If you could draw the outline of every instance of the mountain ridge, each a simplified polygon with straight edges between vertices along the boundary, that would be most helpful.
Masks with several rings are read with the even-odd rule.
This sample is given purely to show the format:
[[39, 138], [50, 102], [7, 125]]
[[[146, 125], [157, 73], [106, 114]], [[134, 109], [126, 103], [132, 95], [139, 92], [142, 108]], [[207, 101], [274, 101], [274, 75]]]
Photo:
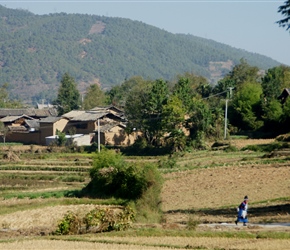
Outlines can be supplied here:
[[83, 14], [72, 14], [60, 13], [44, 15], [36, 15], [28, 11], [9, 9], [0, 5], [0, 84], [9, 83], [9, 92], [12, 97], [31, 102], [36, 102], [42, 99], [51, 100], [55, 98], [61, 77], [66, 72], [75, 78], [79, 89], [83, 93], [90, 84], [97, 83], [104, 89], [120, 84], [126, 79], [139, 74], [142, 78], [155, 79], [162, 78], [166, 80], [171, 80], [178, 74], [190, 72], [206, 77], [213, 83], [226, 74], [236, 64], [243, 58], [250, 64], [264, 70], [282, 64], [269, 57], [239, 49], [207, 39], [187, 34], [174, 34], [139, 21], [133, 21], [127, 18], [111, 17]]

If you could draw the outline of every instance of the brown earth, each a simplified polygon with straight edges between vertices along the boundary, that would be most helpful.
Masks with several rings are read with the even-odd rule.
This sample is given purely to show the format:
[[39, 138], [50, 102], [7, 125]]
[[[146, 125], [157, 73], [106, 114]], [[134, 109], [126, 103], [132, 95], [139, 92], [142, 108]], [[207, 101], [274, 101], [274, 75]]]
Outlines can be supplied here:
[[[267, 220], [281, 222], [289, 222], [290, 201], [286, 205], [284, 201], [272, 201], [277, 198], [290, 197], [290, 166], [277, 166], [273, 165], [267, 166], [261, 166], [256, 166], [223, 167], [208, 169], [199, 169], [178, 173], [170, 173], [165, 175], [166, 180], [164, 186], [162, 194], [162, 205], [167, 223], [186, 223], [189, 216], [194, 216], [196, 220], [205, 223], [219, 223], [223, 222], [230, 223], [234, 222], [236, 214], [236, 208], [242, 200], [245, 195], [249, 195], [249, 216], [250, 222], [255, 223], [262, 222]], [[259, 204], [264, 201], [264, 205], [254, 205]]]
[[230, 141], [231, 145], [235, 146], [236, 147], [239, 149], [240, 149], [248, 145], [254, 145], [269, 144], [274, 142], [276, 140], [274, 139], [252, 139], [240, 140], [236, 140], [234, 139]]

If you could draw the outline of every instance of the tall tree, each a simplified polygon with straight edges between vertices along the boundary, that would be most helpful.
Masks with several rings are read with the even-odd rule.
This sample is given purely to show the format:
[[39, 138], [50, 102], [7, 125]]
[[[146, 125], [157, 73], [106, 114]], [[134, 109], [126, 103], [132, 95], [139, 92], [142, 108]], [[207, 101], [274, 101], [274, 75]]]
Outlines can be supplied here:
[[126, 102], [126, 100], [131, 90], [136, 86], [140, 85], [140, 86], [147, 82], [148, 81], [144, 80], [141, 76], [134, 76], [126, 80], [120, 85], [114, 86], [106, 93], [108, 96], [111, 104], [112, 104], [119, 107], [124, 107]]
[[194, 93], [191, 87], [190, 88], [190, 83], [188, 78], [180, 78], [177, 83], [174, 87], [173, 90], [173, 94], [177, 96], [180, 100], [182, 100], [183, 105], [186, 110], [188, 110], [191, 104], [193, 96], [193, 92]]
[[105, 94], [100, 88], [97, 84], [91, 84], [87, 89], [87, 91], [82, 104], [83, 108], [83, 109], [88, 110], [93, 108], [97, 106], [102, 106], [106, 104], [106, 98]]
[[194, 98], [191, 107], [190, 105], [189, 117], [186, 122], [186, 125], [190, 132], [190, 136], [193, 141], [195, 141], [195, 147], [200, 148], [200, 147], [204, 147], [204, 141], [206, 136], [210, 136], [211, 134], [212, 125], [213, 121], [213, 115], [207, 102], [199, 98]]
[[55, 106], [56, 104], [59, 115], [61, 115], [75, 109], [79, 109], [80, 105], [80, 94], [77, 88], [74, 78], [72, 77], [67, 73], [65, 73], [62, 77], [60, 87], [59, 87], [57, 99], [54, 102]]
[[142, 131], [144, 136], [146, 140], [149, 145], [157, 145], [163, 135], [162, 133], [161, 116], [163, 105], [167, 102], [169, 90], [166, 82], [160, 79], [153, 82], [148, 82], [141, 85], [135, 86], [130, 92], [127, 98], [125, 106], [125, 110], [126, 116], [129, 121], [129, 128], [135, 127]]
[[170, 146], [173, 151], [176, 151], [183, 150], [185, 146], [186, 142], [186, 138], [182, 128], [184, 128], [185, 114], [185, 110], [183, 106], [182, 102], [177, 96], [173, 95], [171, 95], [168, 99], [167, 104], [163, 105], [162, 114], [162, 119], [161, 123], [162, 127], [163, 135], [167, 136], [166, 137], [167, 144]]
[[245, 59], [242, 58], [239, 64], [235, 65], [231, 71], [222, 79], [218, 82], [218, 84], [214, 87], [212, 91], [214, 95], [218, 94], [224, 97], [228, 95], [230, 89], [239, 88], [243, 83], [250, 82], [256, 82], [258, 81], [260, 76], [258, 75], [259, 69], [256, 67], [250, 66]]
[[283, 110], [281, 102], [278, 101], [280, 100], [274, 99], [270, 99], [264, 104], [266, 105], [262, 105], [263, 113], [263, 117], [265, 124], [265, 129], [268, 130], [266, 129], [272, 130], [274, 126], [279, 126], [279, 123], [283, 114]]
[[153, 84], [150, 92], [148, 96], [148, 101], [146, 104], [147, 109], [149, 114], [160, 114], [162, 111], [163, 106], [166, 102], [168, 98], [169, 94], [169, 91], [167, 83], [163, 80], [161, 79], [157, 79]]
[[276, 22], [280, 25], [278, 26], [285, 28], [286, 26], [286, 30], [289, 30], [290, 28], [290, 0], [286, 0], [288, 1], [285, 1], [283, 5], [281, 5], [278, 9], [278, 13], [281, 13], [284, 18]]
[[232, 124], [243, 130], [255, 130], [261, 127], [263, 124], [261, 120], [259, 120], [259, 115], [257, 115], [259, 111], [260, 105], [260, 99], [262, 92], [262, 88], [260, 83], [254, 82], [247, 82], [240, 86], [232, 101], [232, 105], [233, 111], [230, 116], [231, 125]]
[[236, 85], [235, 81], [229, 77], [225, 77], [219, 81], [218, 82], [213, 89], [213, 91], [212, 91], [215, 96], [217, 94], [224, 97], [227, 97], [228, 93], [230, 88], [234, 88]]
[[151, 82], [144, 83], [146, 82], [144, 82], [143, 84], [135, 85], [129, 92], [127, 96], [125, 105], [124, 109], [126, 116], [128, 120], [127, 126], [128, 132], [132, 131], [136, 129], [143, 132], [144, 137], [145, 137], [147, 142], [151, 141], [149, 134], [149, 132], [147, 132], [147, 126], [146, 121], [149, 117], [144, 106], [148, 99], [148, 93], [149, 93], [152, 86]]

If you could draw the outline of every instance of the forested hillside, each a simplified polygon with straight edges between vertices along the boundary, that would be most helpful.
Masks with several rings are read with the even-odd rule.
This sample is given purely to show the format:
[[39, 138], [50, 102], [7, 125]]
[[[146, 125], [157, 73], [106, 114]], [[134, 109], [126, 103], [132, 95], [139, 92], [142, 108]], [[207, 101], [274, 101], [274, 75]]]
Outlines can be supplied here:
[[79, 89], [82, 93], [91, 83], [99, 83], [104, 90], [121, 83], [126, 79], [136, 75], [151, 79], [163, 78], [168, 81], [178, 74], [190, 72], [206, 77], [212, 83], [226, 74], [236, 64], [243, 58], [251, 65], [266, 69], [279, 65], [279, 62], [265, 56], [234, 48], [224, 44], [190, 35], [178, 34], [173, 34], [155, 27], [140, 22], [122, 18], [115, 18], [102, 16], [79, 14], [67, 14], [63, 13], [46, 15], [36, 15], [24, 10], [15, 10], [6, 8], [0, 5], [0, 86], [8, 82], [10, 95], [28, 103], [33, 103], [42, 99], [51, 100], [55, 98], [61, 77], [66, 71], [75, 78]]

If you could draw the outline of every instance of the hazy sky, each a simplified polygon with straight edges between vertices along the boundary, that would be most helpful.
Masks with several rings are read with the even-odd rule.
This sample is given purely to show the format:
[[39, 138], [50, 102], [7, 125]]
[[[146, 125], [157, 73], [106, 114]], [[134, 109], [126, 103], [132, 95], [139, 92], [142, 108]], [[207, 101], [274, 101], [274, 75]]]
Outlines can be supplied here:
[[279, 6], [283, 4], [286, 0], [266, 0], [262, 1], [248, 0], [186, 0], [174, 1], [152, 0], [134, 1], [130, 0], [124, 1], [118, 0], [112, 1], [108, 0], [100, 1], [93, 0], [75, 1], [46, 1], [44, 0], [32, 1], [21, 0], [17, 1], [0, 1], [1, 5], [14, 9], [19, 8], [28, 10], [33, 13], [38, 14], [60, 13], [58, 12], [90, 14], [113, 17], [122, 17], [140, 21], [173, 33], [179, 33], [190, 34], [210, 39], [238, 48], [268, 56], [284, 64], [290, 65], [290, 33], [283, 28], [280, 28], [275, 22], [283, 18], [281, 14], [277, 12]]

